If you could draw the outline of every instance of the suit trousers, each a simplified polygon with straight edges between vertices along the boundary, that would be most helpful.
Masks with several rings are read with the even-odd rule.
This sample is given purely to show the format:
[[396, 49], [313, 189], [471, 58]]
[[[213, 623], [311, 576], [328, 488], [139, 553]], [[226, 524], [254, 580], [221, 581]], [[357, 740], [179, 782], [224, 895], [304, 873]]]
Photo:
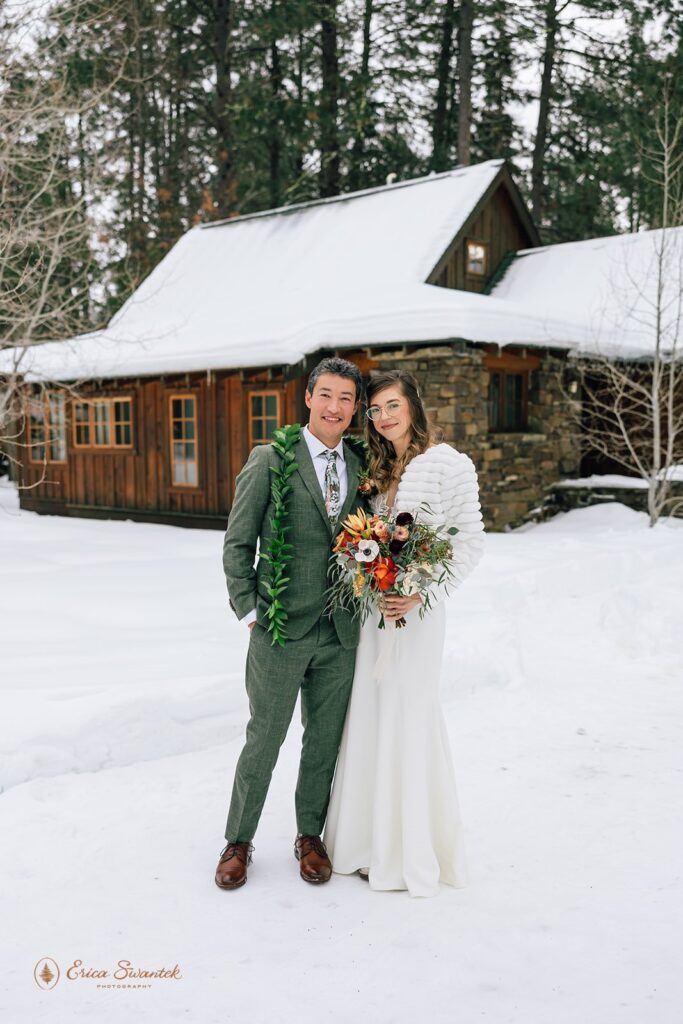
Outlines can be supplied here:
[[331, 786], [353, 680], [356, 650], [342, 648], [331, 620], [324, 615], [305, 636], [282, 647], [272, 646], [270, 633], [258, 623], [252, 627], [246, 666], [246, 687], [250, 708], [245, 743], [237, 763], [225, 835], [227, 842], [248, 842], [253, 839], [265, 801], [273, 771], [292, 718], [298, 695], [301, 691], [301, 713], [304, 730], [295, 802], [297, 829], [302, 834], [321, 835], [325, 821]]

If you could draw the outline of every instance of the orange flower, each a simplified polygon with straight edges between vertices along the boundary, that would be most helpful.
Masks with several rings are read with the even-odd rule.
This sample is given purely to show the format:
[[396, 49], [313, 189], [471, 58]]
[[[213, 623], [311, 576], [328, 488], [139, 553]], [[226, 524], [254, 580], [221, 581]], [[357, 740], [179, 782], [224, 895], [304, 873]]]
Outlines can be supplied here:
[[373, 567], [372, 571], [380, 591], [386, 591], [395, 584], [398, 570], [398, 568], [391, 558], [387, 558]]
[[332, 552], [337, 553], [343, 550], [349, 542], [350, 543], [354, 538], [346, 530], [342, 530], [337, 537]]
[[359, 507], [354, 515], [352, 512], [342, 524], [345, 531], [350, 534], [352, 538], [369, 538], [370, 534], [370, 529], [366, 515], [363, 509]]

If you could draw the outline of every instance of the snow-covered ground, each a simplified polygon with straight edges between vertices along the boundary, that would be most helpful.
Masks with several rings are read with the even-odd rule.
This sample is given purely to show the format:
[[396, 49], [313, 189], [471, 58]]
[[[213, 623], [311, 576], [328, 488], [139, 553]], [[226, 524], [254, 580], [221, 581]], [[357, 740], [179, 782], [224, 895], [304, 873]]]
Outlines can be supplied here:
[[[221, 568], [221, 533], [143, 524], [45, 517], [19, 512], [13, 490], [0, 484], [1, 865], [0, 1010], [8, 1024], [81, 1020], [118, 1024], [126, 1020], [220, 1022], [239, 1019], [264, 1024], [297, 1020], [525, 1024], [681, 1024], [683, 985], [680, 967], [683, 737], [683, 530], [680, 522], [647, 529], [645, 516], [618, 505], [594, 506], [512, 534], [489, 536], [487, 555], [474, 576], [451, 598], [443, 692], [467, 837], [471, 885], [422, 902], [401, 893], [373, 893], [359, 878], [336, 877], [320, 889], [301, 883], [292, 853], [293, 797], [300, 732], [295, 724], [283, 750], [259, 832], [247, 887], [223, 893], [213, 885], [234, 767], [248, 710], [241, 677], [248, 635], [228, 610]], [[36, 987], [33, 965], [50, 955], [63, 971], [78, 959], [87, 967], [114, 971], [120, 959], [148, 970], [179, 965], [181, 978], [154, 981], [148, 989], [99, 988], [97, 979], [61, 980], [50, 992]]]

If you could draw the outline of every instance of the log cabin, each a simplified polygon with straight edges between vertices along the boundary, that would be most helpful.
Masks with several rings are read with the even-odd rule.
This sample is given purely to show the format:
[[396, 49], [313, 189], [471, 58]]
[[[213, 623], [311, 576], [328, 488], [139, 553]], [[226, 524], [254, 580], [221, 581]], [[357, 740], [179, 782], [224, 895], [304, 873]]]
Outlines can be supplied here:
[[[417, 376], [428, 411], [448, 442], [472, 455], [479, 471], [486, 524], [495, 530], [523, 522], [558, 478], [578, 475], [580, 464], [579, 440], [572, 434], [564, 376], [568, 354], [591, 340], [596, 284], [611, 257], [610, 240], [574, 243], [586, 251], [543, 246], [506, 162], [493, 161], [327, 199], [197, 226], [184, 235], [102, 331], [29, 349], [20, 368], [27, 382], [39, 385], [27, 426], [19, 476], [21, 507], [48, 514], [129, 518], [191, 526], [224, 528], [234, 494], [235, 479], [253, 446], [267, 443], [278, 424], [305, 420], [304, 394], [308, 372], [323, 355], [338, 354], [357, 362], [366, 378], [373, 370], [402, 366]], [[362, 411], [353, 427], [362, 430]]]

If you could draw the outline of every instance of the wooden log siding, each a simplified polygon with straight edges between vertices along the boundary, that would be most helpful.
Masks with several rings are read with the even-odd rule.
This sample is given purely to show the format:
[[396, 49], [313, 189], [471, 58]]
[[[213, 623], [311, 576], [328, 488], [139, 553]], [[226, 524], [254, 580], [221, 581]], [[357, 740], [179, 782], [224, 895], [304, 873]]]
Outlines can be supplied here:
[[[121, 516], [198, 525], [224, 526], [234, 497], [235, 478], [249, 455], [249, 398], [252, 393], [277, 393], [279, 423], [302, 421], [306, 412], [304, 400], [305, 377], [285, 382], [266, 370], [250, 373], [242, 380], [239, 372], [198, 373], [88, 384], [79, 388], [77, 400], [67, 397], [67, 462], [33, 463], [25, 452], [19, 482], [30, 489], [20, 491], [21, 507], [43, 512], [79, 515]], [[130, 446], [75, 445], [74, 403], [110, 402], [110, 441], [115, 430], [114, 403], [122, 399], [130, 399], [131, 431]], [[195, 437], [198, 474], [196, 485], [173, 483], [171, 451], [172, 440], [171, 397], [186, 395], [195, 398]]]

